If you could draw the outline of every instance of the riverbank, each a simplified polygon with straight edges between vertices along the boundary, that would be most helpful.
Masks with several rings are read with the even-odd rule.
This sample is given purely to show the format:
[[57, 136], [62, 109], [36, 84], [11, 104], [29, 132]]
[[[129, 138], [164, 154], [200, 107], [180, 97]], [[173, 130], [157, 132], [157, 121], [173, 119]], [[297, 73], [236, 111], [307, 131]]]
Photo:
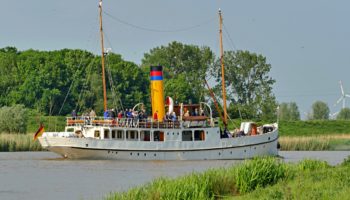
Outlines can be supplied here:
[[219, 198], [232, 199], [331, 199], [346, 199], [350, 191], [350, 156], [342, 164], [335, 166], [329, 166], [326, 161], [309, 160], [305, 160], [295, 164], [289, 163], [284, 163], [280, 160], [269, 157], [264, 157], [246, 161], [239, 165], [226, 168], [216, 169], [212, 169], [202, 173], [196, 173], [175, 179], [165, 178], [158, 179], [143, 186], [130, 189], [129, 191], [109, 194], [105, 199], [109, 200], [118, 199], [215, 199]]

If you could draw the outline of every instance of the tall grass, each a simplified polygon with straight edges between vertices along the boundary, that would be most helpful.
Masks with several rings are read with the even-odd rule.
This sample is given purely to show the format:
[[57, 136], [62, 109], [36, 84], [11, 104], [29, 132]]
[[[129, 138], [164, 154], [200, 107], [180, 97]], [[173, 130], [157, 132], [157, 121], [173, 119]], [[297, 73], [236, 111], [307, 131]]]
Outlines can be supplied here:
[[176, 179], [162, 178], [156, 180], [146, 185], [132, 189], [126, 192], [110, 194], [106, 199], [131, 199], [135, 200], [140, 199], [187, 199], [215, 199], [228, 196], [243, 194], [259, 187], [263, 187], [270, 184], [274, 184], [279, 180], [285, 178], [285, 169], [283, 165], [274, 158], [265, 157], [267, 158], [259, 158], [247, 161], [238, 167], [224, 168], [214, 170], [210, 170], [204, 173], [194, 173], [190, 175]]
[[33, 141], [33, 135], [25, 134], [0, 134], [0, 151], [4, 152], [23, 151], [38, 151], [42, 150], [40, 143], [36, 140], [37, 141]]
[[335, 135], [307, 136], [282, 136], [279, 138], [279, 142], [281, 146], [281, 150], [292, 151], [296, 151], [301, 150], [305, 151], [326, 150], [346, 150], [350, 149], [350, 135], [342, 134], [344, 135]]

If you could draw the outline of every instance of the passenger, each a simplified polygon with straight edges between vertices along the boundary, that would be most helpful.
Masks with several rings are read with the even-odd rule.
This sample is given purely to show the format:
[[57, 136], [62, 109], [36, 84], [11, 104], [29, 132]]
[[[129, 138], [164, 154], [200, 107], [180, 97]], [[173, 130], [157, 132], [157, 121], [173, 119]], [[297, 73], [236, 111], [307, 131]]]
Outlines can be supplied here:
[[92, 109], [89, 114], [90, 117], [93, 121], [96, 116], [96, 114], [94, 110]]
[[104, 119], [108, 119], [109, 115], [108, 110], [104, 111], [104, 115], [103, 113]]
[[175, 122], [177, 118], [176, 115], [176, 113], [174, 112], [172, 112], [171, 119], [171, 121]]
[[122, 119], [123, 117], [123, 112], [121, 111], [119, 112], [117, 117], [119, 118], [117, 119]]
[[204, 111], [203, 109], [200, 109], [200, 116], [205, 116]]
[[190, 110], [187, 110], [184, 115], [184, 117], [189, 117], [190, 116], [189, 111]]
[[74, 109], [71, 114], [73, 119], [76, 119], [77, 115], [76, 111]]
[[196, 108], [193, 114], [193, 116], [199, 116], [199, 113], [197, 108]]
[[158, 122], [158, 110], [154, 113], [153, 118], [156, 122], [157, 120]]

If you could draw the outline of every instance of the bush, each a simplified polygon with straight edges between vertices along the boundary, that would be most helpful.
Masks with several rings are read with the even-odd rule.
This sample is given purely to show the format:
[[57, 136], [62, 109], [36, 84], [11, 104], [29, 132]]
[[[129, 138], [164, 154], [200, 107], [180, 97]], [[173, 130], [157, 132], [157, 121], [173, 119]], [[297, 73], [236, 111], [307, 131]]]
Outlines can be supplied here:
[[0, 108], [0, 132], [13, 133], [26, 133], [28, 117], [27, 113], [27, 109], [22, 105], [13, 105], [15, 106], [7, 107], [7, 106]]

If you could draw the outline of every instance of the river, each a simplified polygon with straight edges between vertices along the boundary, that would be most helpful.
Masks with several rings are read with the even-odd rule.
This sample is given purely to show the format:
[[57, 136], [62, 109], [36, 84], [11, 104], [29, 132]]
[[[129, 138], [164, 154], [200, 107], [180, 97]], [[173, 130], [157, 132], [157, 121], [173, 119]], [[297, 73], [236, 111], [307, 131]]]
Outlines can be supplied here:
[[[66, 199], [101, 199], [110, 192], [117, 191], [124, 191], [131, 187], [140, 185], [150, 181], [157, 177], [163, 176], [174, 177], [184, 175], [193, 172], [199, 172], [211, 168], [226, 167], [243, 161], [230, 160], [200, 161], [127, 161], [105, 160], [66, 160], [50, 152], [2, 152], [0, 155], [0, 200], [37, 199]], [[287, 162], [296, 162], [306, 158], [310, 158], [324, 160], [333, 165], [340, 163], [348, 156], [350, 155], [350, 151], [282, 151], [278, 154]]]

